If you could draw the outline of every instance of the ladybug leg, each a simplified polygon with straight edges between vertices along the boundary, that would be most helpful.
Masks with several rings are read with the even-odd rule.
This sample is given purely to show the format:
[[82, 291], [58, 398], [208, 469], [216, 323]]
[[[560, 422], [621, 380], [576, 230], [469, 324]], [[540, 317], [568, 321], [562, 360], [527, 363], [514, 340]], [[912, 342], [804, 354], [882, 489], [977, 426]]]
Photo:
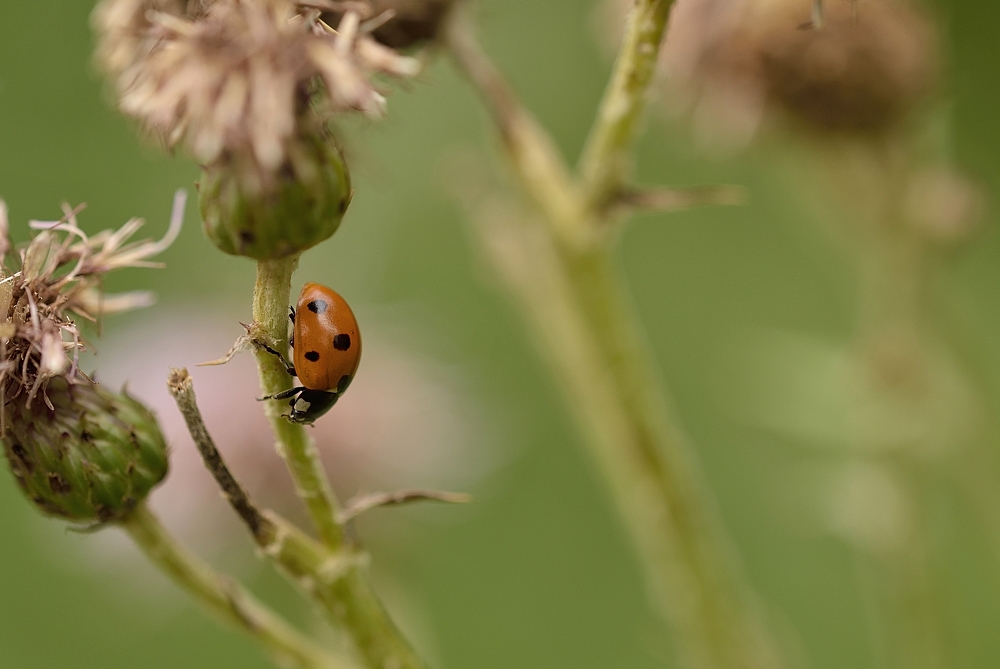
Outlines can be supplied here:
[[274, 394], [258, 398], [258, 401], [271, 400], [279, 400], [291, 398], [291, 403], [293, 406], [298, 396], [302, 391], [307, 390], [303, 387], [293, 387], [293, 388]]
[[295, 321], [295, 311], [294, 307], [289, 307], [290, 312], [289, 314], [289, 318], [292, 324], [294, 325]]
[[279, 358], [285, 367], [287, 373], [291, 376], [297, 376], [294, 367], [288, 363], [284, 357], [279, 352], [262, 342], [254, 342], [260, 347], [267, 352]]

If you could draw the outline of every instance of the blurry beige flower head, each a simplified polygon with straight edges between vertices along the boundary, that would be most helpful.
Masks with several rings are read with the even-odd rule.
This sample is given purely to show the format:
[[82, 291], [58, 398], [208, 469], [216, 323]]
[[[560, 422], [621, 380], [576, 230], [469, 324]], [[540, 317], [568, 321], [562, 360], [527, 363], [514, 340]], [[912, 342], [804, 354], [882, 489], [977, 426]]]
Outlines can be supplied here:
[[[811, 0], [684, 0], [673, 7], [660, 61], [666, 103], [676, 110], [690, 115], [696, 139], [711, 148], [729, 150], [746, 145], [769, 120], [781, 124], [791, 121], [796, 128], [818, 136], [873, 137], [892, 131], [932, 93], [938, 73], [939, 50], [933, 23], [911, 0], [826, 0], [822, 26], [813, 26]], [[608, 0], [608, 16], [618, 15], [618, 21], [604, 20], [603, 25], [620, 25], [628, 0]]]
[[932, 88], [937, 72], [937, 46], [933, 27], [929, 19], [907, 0], [839, 0], [827, 3], [823, 28], [794, 28], [802, 13], [796, 2], [771, 0], [768, 7], [755, 6], [749, 40], [758, 53], [765, 84], [773, 102], [814, 131], [831, 133], [880, 134], [892, 128], [925, 97]]
[[[284, 167], [290, 146], [302, 133], [303, 125], [311, 132], [317, 124], [311, 109], [318, 110], [321, 118], [335, 112], [356, 111], [376, 115], [383, 113], [385, 99], [370, 79], [374, 75], [413, 76], [417, 71], [417, 61], [401, 56], [374, 40], [369, 33], [379, 22], [367, 2], [259, 0], [104, 0], [95, 11], [94, 20], [99, 37], [98, 61], [114, 77], [121, 109], [170, 146], [182, 145], [205, 166], [224, 159], [256, 170], [266, 186], [267, 176]], [[335, 28], [321, 20], [323, 9], [346, 9]]]

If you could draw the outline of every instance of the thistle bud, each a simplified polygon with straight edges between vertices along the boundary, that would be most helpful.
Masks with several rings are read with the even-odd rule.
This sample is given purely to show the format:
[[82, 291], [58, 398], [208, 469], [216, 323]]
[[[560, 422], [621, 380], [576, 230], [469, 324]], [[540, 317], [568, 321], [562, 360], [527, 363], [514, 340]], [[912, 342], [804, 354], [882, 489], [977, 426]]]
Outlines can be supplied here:
[[149, 259], [164, 250], [179, 233], [185, 201], [184, 192], [177, 192], [169, 231], [161, 241], [129, 241], [144, 221], [133, 218], [120, 229], [84, 235], [75, 218], [82, 207], [71, 209], [64, 204], [64, 217], [56, 221], [32, 221], [29, 226], [42, 230], [25, 248], [19, 249], [20, 271], [12, 272], [7, 257], [11, 247], [6, 209], [0, 200], [0, 327], [0, 441], [13, 474], [28, 497], [46, 514], [85, 523], [100, 524], [122, 520], [167, 474], [167, 449], [153, 413], [126, 393], [109, 392], [79, 370], [79, 352], [84, 349], [74, 316], [93, 320], [110, 312], [149, 304], [150, 296], [139, 292], [105, 296], [100, 288], [106, 274], [117, 268], [156, 266]]
[[25, 494], [46, 514], [80, 522], [101, 524], [122, 519], [165, 477], [168, 469], [167, 448], [154, 416], [146, 407], [125, 393], [117, 394], [85, 379], [71, 384], [64, 376], [49, 379], [46, 392], [47, 403], [38, 398], [31, 403], [23, 393], [7, 404], [4, 412], [5, 432], [3, 439], [4, 451], [15, 477]]
[[351, 198], [349, 174], [338, 149], [319, 135], [304, 136], [297, 142], [288, 146], [285, 167], [276, 173], [272, 182], [265, 187], [259, 186], [247, 175], [226, 162], [205, 166], [199, 186], [200, 206], [206, 235], [219, 249], [228, 254], [246, 256], [259, 260], [274, 259], [303, 251], [329, 238], [338, 228]]

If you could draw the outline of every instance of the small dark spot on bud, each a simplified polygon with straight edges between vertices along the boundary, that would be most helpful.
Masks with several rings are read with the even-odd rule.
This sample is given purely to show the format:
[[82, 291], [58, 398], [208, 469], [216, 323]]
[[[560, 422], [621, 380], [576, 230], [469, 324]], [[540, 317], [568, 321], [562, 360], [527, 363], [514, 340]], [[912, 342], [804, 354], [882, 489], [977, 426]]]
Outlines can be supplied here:
[[13, 455], [16, 457], [24, 471], [29, 475], [33, 473], [34, 467], [29, 458], [26, 450], [21, 444], [16, 443], [11, 445], [10, 449]]
[[244, 249], [252, 245], [255, 241], [255, 237], [251, 231], [243, 229], [239, 231], [238, 236], [239, 236], [240, 248]]
[[48, 473], [48, 480], [49, 486], [53, 493], [60, 494], [66, 494], [71, 492], [71, 487], [68, 482], [63, 479], [58, 473]]
[[38, 507], [52, 515], [63, 515], [63, 511], [58, 506], [38, 496], [32, 496], [31, 499]]
[[88, 432], [83, 430], [80, 434], [80, 439], [83, 441], [88, 442], [93, 440], [93, 436]]
[[333, 341], [333, 345], [335, 349], [341, 351], [345, 351], [349, 349], [351, 345], [351, 337], [347, 334], [339, 334], [334, 337]]
[[114, 519], [115, 515], [114, 511], [110, 508], [102, 504], [97, 504], [95, 507], [95, 514], [98, 520], [103, 523]]
[[304, 357], [309, 361], [316, 362], [320, 359], [320, 355], [317, 351], [310, 351], [306, 353]]
[[325, 313], [328, 309], [328, 305], [325, 301], [321, 300], [314, 300], [308, 303], [307, 307], [311, 312], [319, 314]]

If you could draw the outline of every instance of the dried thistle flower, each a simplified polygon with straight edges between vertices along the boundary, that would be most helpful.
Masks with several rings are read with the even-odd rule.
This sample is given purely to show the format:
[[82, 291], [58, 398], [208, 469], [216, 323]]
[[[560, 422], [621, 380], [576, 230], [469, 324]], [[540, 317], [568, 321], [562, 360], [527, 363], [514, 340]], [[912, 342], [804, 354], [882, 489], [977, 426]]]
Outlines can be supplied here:
[[[317, 124], [309, 118], [315, 109], [323, 117], [336, 112], [355, 111], [376, 115], [383, 113], [385, 98], [370, 80], [373, 75], [413, 76], [418, 71], [417, 61], [399, 55], [372, 39], [363, 17], [371, 12], [367, 2], [259, 0], [104, 0], [95, 11], [94, 22], [99, 35], [98, 60], [114, 78], [122, 111], [139, 120], [143, 127], [172, 147], [182, 144], [203, 166], [224, 161], [234, 166], [248, 185], [269, 188], [273, 176], [285, 166], [291, 144], [297, 142], [305, 127], [311, 131]], [[336, 30], [321, 19], [321, 9], [345, 9]]]
[[772, 101], [812, 130], [826, 133], [881, 134], [897, 125], [931, 90], [937, 73], [937, 45], [931, 22], [915, 6], [904, 0], [881, 0], [861, 3], [841, 0], [827, 5], [823, 28], [796, 28], [799, 10], [787, 2], [761, 13], [751, 37], [759, 51], [764, 78]]
[[169, 246], [179, 231], [185, 198], [179, 191], [168, 233], [161, 241], [129, 241], [144, 223], [141, 219], [132, 219], [120, 229], [88, 236], [79, 228], [76, 217], [81, 208], [71, 209], [64, 204], [64, 218], [50, 222], [32, 221], [29, 225], [41, 232], [18, 254], [20, 269], [14, 272], [7, 259], [11, 247], [6, 209], [0, 202], [0, 314], [0, 431], [7, 459], [23, 491], [44, 512], [74, 520], [103, 523], [123, 518], [167, 473], [167, 450], [153, 414], [125, 393], [113, 393], [101, 387], [79, 369], [78, 356], [84, 345], [74, 317], [93, 321], [104, 314], [150, 304], [149, 294], [140, 292], [104, 297], [99, 286], [106, 273], [121, 267], [156, 267], [149, 259]]
[[[939, 51], [933, 23], [912, 0], [834, 0], [824, 3], [823, 27], [812, 26], [812, 3], [805, 0], [688, 0], [674, 4], [661, 57], [662, 85], [669, 90], [664, 103], [690, 113], [696, 138], [709, 148], [731, 150], [749, 143], [768, 121], [793, 122], [798, 130], [835, 138], [879, 136], [892, 131], [933, 91], [938, 72]], [[601, 32], [619, 31], [630, 0], [608, 0], [600, 17]]]

